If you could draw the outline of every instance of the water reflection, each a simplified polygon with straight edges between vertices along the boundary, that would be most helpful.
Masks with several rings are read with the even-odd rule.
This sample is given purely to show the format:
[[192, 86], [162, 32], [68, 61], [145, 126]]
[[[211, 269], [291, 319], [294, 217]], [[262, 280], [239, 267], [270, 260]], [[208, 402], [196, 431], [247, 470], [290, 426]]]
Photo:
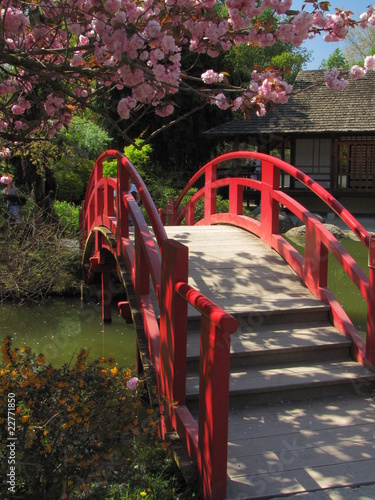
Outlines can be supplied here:
[[1, 337], [8, 335], [13, 337], [15, 347], [30, 346], [36, 353], [44, 352], [47, 362], [52, 362], [56, 366], [61, 366], [64, 362], [68, 362], [82, 347], [90, 349], [89, 359], [94, 359], [99, 356], [114, 357], [118, 366], [129, 367], [134, 367], [136, 355], [135, 331], [132, 325], [128, 325], [119, 315], [118, 309], [114, 306], [112, 312], [112, 323], [101, 324], [101, 306], [95, 303], [82, 301], [78, 298], [65, 298], [61, 299], [51, 299], [41, 305], [29, 304], [20, 306], [11, 304], [4, 304], [0, 306], [0, 325]]
[[[367, 304], [365, 300], [354, 284], [347, 275], [341, 266], [331, 254], [329, 254], [328, 267], [328, 285], [336, 298], [340, 303], [358, 331], [364, 340], [366, 336], [367, 318]], [[347, 237], [339, 241], [356, 261], [363, 271], [368, 277], [368, 251], [364, 245], [359, 241]], [[304, 248], [302, 242], [287, 239], [303, 256]]]

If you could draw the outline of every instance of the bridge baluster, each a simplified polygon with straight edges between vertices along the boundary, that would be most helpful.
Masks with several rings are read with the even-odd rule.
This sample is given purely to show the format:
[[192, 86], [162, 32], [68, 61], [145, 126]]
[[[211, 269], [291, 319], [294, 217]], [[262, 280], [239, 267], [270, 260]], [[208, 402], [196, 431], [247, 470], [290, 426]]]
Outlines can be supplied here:
[[322, 242], [315, 222], [309, 217], [306, 222], [305, 245], [305, 263], [304, 265], [305, 281], [314, 294], [320, 297], [320, 287], [327, 287], [328, 273], [328, 250]]
[[[370, 364], [375, 368], [375, 268], [369, 266], [369, 286], [368, 295], [367, 318], [367, 323], [366, 346], [366, 357]], [[370, 242], [371, 245], [371, 239]]]
[[239, 184], [232, 179], [229, 182], [229, 213], [237, 215], [243, 215], [243, 185]]
[[279, 203], [274, 199], [273, 194], [274, 191], [279, 189], [280, 175], [280, 169], [270, 162], [262, 160], [262, 177], [261, 200], [261, 237], [264, 242], [272, 247], [272, 235], [278, 233], [279, 223]]
[[212, 188], [212, 184], [217, 178], [217, 165], [212, 162], [207, 165], [205, 173], [205, 220], [210, 224], [210, 219], [212, 215], [216, 213], [216, 188]]
[[188, 282], [188, 247], [173, 240], [164, 240], [162, 245], [161, 299], [160, 310], [160, 365], [162, 393], [170, 403], [175, 402], [179, 404], [185, 404], [186, 392], [186, 360], [187, 338], [187, 301], [175, 292], [176, 282]]
[[199, 456], [198, 465], [201, 477], [200, 486], [202, 498], [209, 499], [222, 499], [226, 498], [227, 476], [228, 423], [229, 403], [230, 340], [230, 334], [222, 331], [208, 317], [202, 316], [201, 328], [200, 369], [199, 394], [203, 396], [199, 398], [199, 433], [198, 444]]
[[116, 203], [117, 225], [117, 254], [119, 255], [121, 252], [121, 238], [128, 238], [129, 234], [129, 223], [128, 212], [126, 209], [123, 197], [123, 192], [128, 190], [129, 177], [128, 173], [122, 163], [119, 157], [117, 168], [117, 186]]

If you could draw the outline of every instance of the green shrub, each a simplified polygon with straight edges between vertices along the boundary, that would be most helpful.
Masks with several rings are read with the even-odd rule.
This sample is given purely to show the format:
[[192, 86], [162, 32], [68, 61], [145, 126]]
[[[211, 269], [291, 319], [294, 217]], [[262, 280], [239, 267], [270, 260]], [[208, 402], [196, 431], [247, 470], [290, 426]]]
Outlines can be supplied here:
[[81, 158], [71, 155], [65, 155], [62, 159], [55, 164], [52, 170], [57, 186], [57, 199], [60, 200], [69, 202], [80, 203], [84, 197], [86, 188], [94, 163], [93, 161], [85, 158]]
[[56, 200], [53, 206], [56, 217], [62, 231], [65, 236], [69, 237], [78, 238], [79, 228], [79, 212], [80, 208], [72, 203], [69, 203], [65, 201], [60, 201]]

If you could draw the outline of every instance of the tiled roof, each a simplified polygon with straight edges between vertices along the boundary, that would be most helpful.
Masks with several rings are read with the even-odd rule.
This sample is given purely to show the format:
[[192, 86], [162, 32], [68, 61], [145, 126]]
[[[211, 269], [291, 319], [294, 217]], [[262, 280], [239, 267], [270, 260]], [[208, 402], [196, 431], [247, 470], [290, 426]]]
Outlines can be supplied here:
[[349, 84], [344, 91], [335, 92], [327, 88], [324, 82], [324, 70], [300, 71], [294, 85], [293, 93], [287, 104], [278, 105], [261, 118], [253, 114], [250, 119], [237, 119], [206, 131], [205, 135], [220, 137], [227, 137], [239, 135], [253, 136], [265, 134], [298, 134], [335, 133], [375, 133], [375, 71], [369, 71], [365, 78], [357, 80], [349, 78]]

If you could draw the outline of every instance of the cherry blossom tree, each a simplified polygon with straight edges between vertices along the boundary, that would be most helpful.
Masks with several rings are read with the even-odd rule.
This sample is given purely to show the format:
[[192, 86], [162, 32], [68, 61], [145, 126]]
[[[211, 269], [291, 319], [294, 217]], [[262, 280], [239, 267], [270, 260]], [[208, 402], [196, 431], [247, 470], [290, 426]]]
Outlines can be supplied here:
[[[305, 0], [301, 11], [292, 10], [292, 0], [225, 0], [225, 4], [212, 0], [2, 0], [0, 10], [0, 135], [3, 139], [16, 140], [51, 136], [54, 132], [69, 124], [75, 111], [89, 109], [103, 114], [104, 104], [110, 98], [112, 89], [122, 92], [117, 107], [118, 118], [112, 122], [124, 134], [128, 133], [126, 123], [150, 110], [173, 121], [178, 112], [175, 108], [173, 96], [179, 91], [198, 93], [206, 101], [223, 109], [241, 110], [245, 113], [254, 112], [262, 116], [273, 103], [286, 103], [292, 91], [292, 87], [275, 68], [254, 69], [250, 83], [241, 87], [230, 84], [230, 76], [216, 71], [209, 67], [200, 75], [196, 74], [190, 58], [184, 56], [188, 51], [198, 57], [203, 54], [214, 58], [238, 44], [271, 45], [277, 40], [300, 46], [304, 40], [316, 36], [323, 36], [327, 42], [344, 40], [350, 28], [360, 29], [375, 25], [375, 4], [356, 21], [351, 12], [337, 9], [332, 14], [329, 2], [323, 1]], [[326, 74], [327, 85], [334, 90], [340, 90], [348, 84], [338, 70]], [[367, 56], [363, 67], [356, 66], [352, 70], [352, 76], [358, 78], [375, 67], [375, 56]], [[266, 9], [272, 9], [277, 17], [261, 16]]]

